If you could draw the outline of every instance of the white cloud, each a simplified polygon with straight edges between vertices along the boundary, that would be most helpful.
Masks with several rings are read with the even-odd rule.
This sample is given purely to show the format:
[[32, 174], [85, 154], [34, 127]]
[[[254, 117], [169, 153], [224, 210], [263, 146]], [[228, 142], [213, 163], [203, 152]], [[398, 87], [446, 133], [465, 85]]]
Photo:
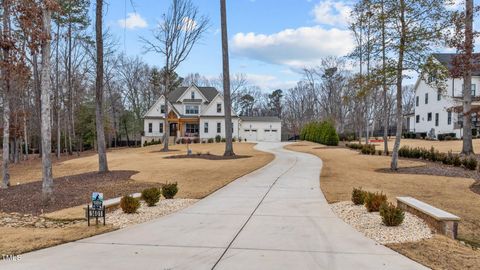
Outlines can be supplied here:
[[248, 73], [250, 74], [246, 74], [247, 82], [248, 80], [249, 84], [257, 86], [264, 90], [268, 91], [272, 91], [278, 89], [287, 89], [291, 88], [296, 85], [297, 81], [291, 81], [279, 80], [276, 76], [259, 74], [254, 74]]
[[194, 30], [197, 26], [197, 22], [190, 18], [186, 17], [185, 16], [182, 20], [183, 25], [182, 26], [182, 30], [187, 32], [190, 31]]
[[148, 25], [145, 19], [141, 17], [141, 15], [137, 13], [128, 13], [126, 19], [122, 19], [118, 20], [118, 23], [121, 27], [131, 29], [142, 28], [146, 28]]
[[351, 34], [348, 30], [342, 30], [334, 28], [330, 29], [325, 29], [318, 26], [312, 27], [303, 27], [295, 29], [288, 29], [269, 35], [250, 33], [239, 33], [234, 36], [232, 42], [232, 51], [237, 55], [272, 64], [285, 65], [294, 68], [301, 68], [319, 64], [322, 57], [329, 56], [343, 56], [349, 53], [353, 48], [353, 42]]
[[352, 8], [348, 2], [336, 0], [323, 0], [316, 4], [313, 10], [313, 14], [317, 23], [327, 25], [339, 27], [347, 27], [349, 19]]

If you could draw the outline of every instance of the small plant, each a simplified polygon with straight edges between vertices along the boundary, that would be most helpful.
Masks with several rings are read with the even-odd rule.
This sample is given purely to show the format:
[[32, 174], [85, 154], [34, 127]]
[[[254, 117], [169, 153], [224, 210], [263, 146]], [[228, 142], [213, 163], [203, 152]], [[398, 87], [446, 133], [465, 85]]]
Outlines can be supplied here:
[[177, 194], [178, 190], [178, 186], [177, 182], [173, 183], [166, 183], [162, 188], [162, 194], [165, 198], [166, 199], [173, 199], [176, 194]]
[[387, 202], [387, 198], [385, 194], [381, 193], [376, 193], [368, 192], [365, 197], [365, 205], [366, 207], [368, 212], [378, 212], [382, 204]]
[[142, 191], [142, 197], [149, 207], [155, 206], [155, 204], [159, 202], [161, 194], [161, 190], [158, 188], [152, 187], [154, 188], [149, 188]]
[[366, 192], [364, 191], [360, 188], [354, 188], [352, 192], [352, 202], [356, 205], [363, 205], [365, 202], [365, 198]]
[[226, 142], [226, 139], [225, 138], [221, 138], [221, 142]]
[[380, 207], [380, 216], [382, 217], [382, 221], [384, 225], [389, 226], [398, 226], [403, 222], [405, 215], [404, 216], [404, 211], [391, 203], [383, 203]]
[[216, 135], [215, 140], [215, 142], [219, 143], [220, 141], [221, 143], [221, 139], [222, 139], [220, 135]]
[[375, 149], [375, 145], [369, 144], [365, 144], [367, 145], [363, 145], [361, 149], [361, 153], [365, 155], [375, 155], [376, 151]]
[[127, 195], [123, 197], [122, 198], [120, 202], [120, 207], [122, 208], [123, 212], [129, 214], [136, 213], [138, 209], [140, 206], [140, 202], [137, 198], [133, 198], [132, 196]]
[[213, 143], [214, 141], [214, 139], [213, 138], [209, 138], [207, 142], [209, 143]]
[[460, 167], [462, 163], [460, 158], [459, 155], [455, 154], [454, 156], [453, 154], [452, 163], [455, 167]]
[[468, 157], [465, 157], [463, 164], [465, 167], [466, 168], [470, 170], [476, 170], [477, 168], [477, 160], [475, 156], [472, 155]]
[[383, 153], [383, 151], [381, 150], [377, 150], [377, 155], [381, 156]]

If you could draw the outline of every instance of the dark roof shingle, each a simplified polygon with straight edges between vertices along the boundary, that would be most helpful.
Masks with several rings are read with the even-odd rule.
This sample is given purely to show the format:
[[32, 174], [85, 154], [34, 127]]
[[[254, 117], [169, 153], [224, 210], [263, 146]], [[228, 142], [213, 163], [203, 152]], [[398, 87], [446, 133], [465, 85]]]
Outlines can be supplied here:
[[279, 117], [273, 116], [240, 116], [240, 119], [243, 121], [263, 122], [281, 122], [281, 120]]
[[[432, 54], [432, 56], [448, 69], [450, 71], [452, 71], [454, 69], [453, 62], [454, 58], [458, 55], [454, 53], [434, 53], [436, 54]], [[474, 69], [472, 73], [473, 76], [480, 76], [480, 69], [476, 68], [478, 69]]]
[[[217, 89], [213, 87], [197, 87], [205, 98], [206, 98], [208, 102], [211, 102], [218, 94], [219, 93]], [[189, 87], [178, 87], [178, 88], [174, 90], [167, 95], [167, 100], [168, 100], [173, 103], [177, 101]]]

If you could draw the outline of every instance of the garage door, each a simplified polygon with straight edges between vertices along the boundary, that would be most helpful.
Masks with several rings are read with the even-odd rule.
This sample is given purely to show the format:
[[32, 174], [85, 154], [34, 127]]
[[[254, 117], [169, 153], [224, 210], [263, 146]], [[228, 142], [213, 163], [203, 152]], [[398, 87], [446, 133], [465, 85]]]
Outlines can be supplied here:
[[245, 129], [244, 132], [245, 137], [247, 140], [248, 141], [256, 141], [258, 140], [258, 136], [257, 136], [258, 134], [257, 129]]
[[278, 141], [278, 130], [274, 129], [265, 129], [264, 132], [264, 141]]

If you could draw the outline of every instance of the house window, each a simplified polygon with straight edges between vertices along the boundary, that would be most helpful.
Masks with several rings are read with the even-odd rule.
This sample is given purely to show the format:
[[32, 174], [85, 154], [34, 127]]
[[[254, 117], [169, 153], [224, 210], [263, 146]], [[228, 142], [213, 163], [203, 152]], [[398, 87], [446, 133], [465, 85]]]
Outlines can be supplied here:
[[221, 103], [217, 103], [217, 113], [221, 113], [222, 111], [222, 104]]
[[435, 126], [439, 126], [439, 113], [436, 113], [435, 116]]
[[149, 123], [148, 126], [148, 132], [151, 133], [152, 133], [153, 128], [153, 124], [151, 123]]
[[441, 99], [441, 90], [438, 90], [437, 93], [437, 101], [440, 101]]
[[419, 96], [416, 96], [416, 105], [418, 108], [419, 104]]
[[217, 124], [217, 133], [221, 133], [221, 124], [219, 121]]
[[198, 135], [199, 129], [199, 125], [197, 124], [192, 124], [188, 123], [186, 124], [186, 128], [185, 132], [187, 136]]
[[452, 121], [452, 113], [453, 112], [449, 111], [447, 117], [447, 124], [450, 125], [451, 125]]
[[471, 90], [472, 92], [471, 91], [471, 96], [474, 97], [476, 96], [476, 84], [471, 84], [471, 88], [472, 86]]
[[160, 108], [160, 113], [165, 113], [165, 105], [161, 105]]
[[428, 113], [427, 116], [427, 121], [432, 121], [432, 113]]
[[428, 104], [428, 93], [425, 93], [425, 104]]
[[185, 114], [198, 114], [199, 112], [199, 106], [197, 105], [186, 105], [185, 108]]
[[204, 125], [204, 133], [208, 133], [209, 131], [209, 129], [208, 122], [205, 122]]
[[420, 115], [416, 115], [416, 123], [419, 123], [420, 121]]
[[191, 93], [191, 99], [195, 99], [195, 93], [193, 90]]
[[163, 123], [159, 123], [159, 132], [162, 133], [163, 133]]

